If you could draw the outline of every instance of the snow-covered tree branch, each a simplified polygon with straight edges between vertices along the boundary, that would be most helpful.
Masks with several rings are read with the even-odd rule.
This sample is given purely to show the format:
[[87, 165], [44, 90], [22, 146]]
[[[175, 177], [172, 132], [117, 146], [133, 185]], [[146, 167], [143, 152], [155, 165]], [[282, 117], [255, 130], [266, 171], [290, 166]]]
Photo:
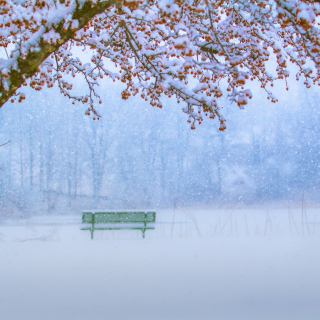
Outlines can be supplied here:
[[[90, 1], [74, 2], [61, 3], [56, 1], [50, 4], [44, 1], [27, 1], [20, 3], [5, 0], [0, 2], [2, 8], [0, 9], [1, 29], [0, 37], [1, 45], [5, 50], [7, 54], [7, 59], [0, 59], [1, 77], [1, 90], [0, 103], [1, 107], [11, 96], [15, 95], [17, 89], [29, 78], [36, 74], [40, 65], [54, 52], [58, 50], [61, 46], [74, 37], [75, 31], [86, 26], [91, 19], [98, 14], [104, 11], [116, 2], [115, 0], [105, 1], [94, 4]], [[12, 48], [9, 54], [7, 48]], [[20, 95], [20, 99], [24, 96]]]
[[[258, 81], [270, 100], [276, 103], [277, 99], [272, 92], [273, 83], [279, 79], [286, 80], [289, 75], [289, 67], [292, 63], [298, 67], [296, 78], [303, 78], [306, 87], [318, 84], [320, 79], [320, 47], [319, 24], [320, 5], [317, 1], [299, 0], [220, 0], [145, 0], [139, 1], [59, 0], [0, 0], [0, 48], [2, 56], [0, 60], [0, 107], [10, 99], [22, 101], [26, 96], [18, 89], [23, 85], [28, 85], [39, 91], [45, 85], [51, 87], [57, 83], [61, 93], [73, 100], [89, 104], [87, 114], [93, 113], [95, 119], [100, 117], [95, 104], [101, 102], [97, 89], [99, 78], [110, 77], [115, 81], [119, 80], [127, 85], [122, 94], [123, 99], [139, 94], [153, 106], [161, 107], [161, 95], [173, 96], [186, 103], [182, 110], [188, 114], [192, 129], [197, 122], [201, 123], [205, 115], [219, 119], [221, 131], [225, 129], [225, 120], [219, 108], [218, 99], [225, 94], [242, 109], [252, 96], [249, 80]], [[81, 77], [86, 80], [88, 92], [77, 96], [72, 89], [72, 77]], [[91, 63], [86, 63], [76, 56], [74, 47], [92, 50]], [[112, 72], [106, 66], [108, 60], [118, 67], [118, 72]], [[269, 70], [269, 62], [273, 56], [276, 61], [276, 71]]]

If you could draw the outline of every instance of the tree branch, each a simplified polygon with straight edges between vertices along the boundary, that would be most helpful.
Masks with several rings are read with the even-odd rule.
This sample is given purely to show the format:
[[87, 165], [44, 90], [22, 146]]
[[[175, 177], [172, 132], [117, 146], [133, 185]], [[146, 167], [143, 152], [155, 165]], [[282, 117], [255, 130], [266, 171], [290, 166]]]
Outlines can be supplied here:
[[45, 42], [41, 36], [38, 48], [40, 49], [36, 51], [30, 51], [24, 56], [19, 56], [16, 61], [16, 67], [9, 70], [8, 79], [4, 79], [0, 76], [2, 81], [6, 81], [9, 85], [6, 91], [3, 86], [0, 89], [0, 108], [13, 96], [16, 94], [16, 90], [25, 82], [25, 80], [33, 76], [37, 72], [38, 68], [51, 54], [68, 41], [73, 38], [76, 32], [86, 26], [90, 20], [96, 16], [120, 1], [116, 0], [99, 1], [95, 4], [89, 0], [87, 0], [80, 9], [78, 6], [73, 13], [72, 19], [78, 21], [78, 27], [71, 30], [70, 25], [67, 31], [64, 30], [64, 20], [63, 20], [51, 29], [60, 35], [60, 38], [56, 44]]

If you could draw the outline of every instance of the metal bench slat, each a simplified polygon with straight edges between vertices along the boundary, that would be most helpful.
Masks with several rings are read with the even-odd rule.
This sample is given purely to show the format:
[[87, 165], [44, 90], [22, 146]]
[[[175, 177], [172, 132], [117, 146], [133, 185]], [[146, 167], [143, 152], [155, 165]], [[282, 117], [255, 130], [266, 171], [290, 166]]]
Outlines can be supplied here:
[[[96, 230], [120, 230], [124, 229], [129, 230], [142, 230], [143, 239], [145, 236], [145, 230], [154, 230], [154, 227], [147, 227], [147, 223], [155, 223], [156, 216], [156, 212], [126, 211], [118, 211], [120, 212], [108, 211], [105, 212], [101, 211], [84, 211], [82, 214], [82, 224], [91, 224], [91, 227], [82, 228], [81, 230], [91, 230], [91, 239], [93, 239], [93, 232]], [[121, 227], [116, 227], [120, 224], [141, 224], [143, 225], [138, 227], [133, 226]], [[108, 224], [112, 226], [106, 227], [95, 227], [95, 224]]]

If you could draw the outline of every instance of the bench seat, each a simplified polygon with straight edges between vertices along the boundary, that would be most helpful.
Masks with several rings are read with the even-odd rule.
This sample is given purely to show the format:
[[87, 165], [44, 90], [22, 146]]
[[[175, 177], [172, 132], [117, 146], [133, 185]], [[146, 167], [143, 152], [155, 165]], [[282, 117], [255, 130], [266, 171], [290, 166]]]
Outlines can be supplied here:
[[[146, 212], [138, 211], [140, 212], [130, 211], [105, 211], [107, 212], [99, 211], [83, 211], [82, 214], [82, 224], [86, 224], [91, 226], [84, 227], [80, 230], [89, 230], [91, 233], [91, 239], [93, 239], [93, 235], [95, 230], [141, 230], [143, 238], [145, 238], [145, 231], [154, 229], [154, 226], [147, 226], [151, 223], [155, 223], [156, 216], [156, 212]], [[96, 227], [96, 223], [100, 225], [99, 227]]]

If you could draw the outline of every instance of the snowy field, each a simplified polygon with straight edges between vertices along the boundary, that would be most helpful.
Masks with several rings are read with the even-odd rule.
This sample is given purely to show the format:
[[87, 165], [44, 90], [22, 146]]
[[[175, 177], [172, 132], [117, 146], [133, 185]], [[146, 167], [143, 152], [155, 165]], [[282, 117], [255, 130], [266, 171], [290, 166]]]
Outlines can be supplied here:
[[2, 221], [0, 225], [0, 314], [2, 320], [64, 320], [77, 319], [152, 320], [273, 319], [320, 319], [320, 208], [300, 209], [234, 209], [218, 210], [157, 210], [157, 222], [154, 230], [146, 230], [146, 239], [142, 239], [140, 231], [96, 231], [92, 242], [89, 231], [81, 231], [81, 216], [47, 216], [15, 221]]

